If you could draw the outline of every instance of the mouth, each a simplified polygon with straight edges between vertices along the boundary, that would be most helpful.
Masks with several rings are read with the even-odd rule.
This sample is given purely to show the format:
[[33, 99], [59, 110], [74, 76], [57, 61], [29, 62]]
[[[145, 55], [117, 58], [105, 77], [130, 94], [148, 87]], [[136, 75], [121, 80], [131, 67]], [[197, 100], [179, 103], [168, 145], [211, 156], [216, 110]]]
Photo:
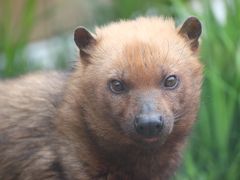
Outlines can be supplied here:
[[136, 136], [137, 140], [137, 142], [138, 142], [144, 146], [147, 147], [158, 147], [164, 144], [166, 141], [168, 137], [169, 136], [165, 134], [161, 134], [157, 136], [146, 137], [140, 136]]
[[159, 137], [153, 137], [149, 138], [144, 138], [143, 140], [147, 143], [154, 143], [158, 141], [159, 141]]

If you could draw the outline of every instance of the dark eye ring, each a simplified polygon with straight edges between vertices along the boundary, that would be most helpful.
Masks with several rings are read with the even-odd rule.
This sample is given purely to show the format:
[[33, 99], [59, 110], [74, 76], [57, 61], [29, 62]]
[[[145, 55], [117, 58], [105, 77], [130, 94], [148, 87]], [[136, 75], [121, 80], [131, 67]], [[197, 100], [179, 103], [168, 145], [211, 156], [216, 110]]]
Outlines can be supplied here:
[[175, 75], [170, 75], [166, 77], [164, 81], [164, 87], [171, 90], [177, 88], [179, 83], [179, 80], [177, 76]]
[[109, 88], [111, 91], [112, 92], [115, 94], [120, 94], [124, 92], [125, 92], [126, 88], [123, 82], [119, 80], [114, 80], [116, 79], [112, 80], [109, 82]]

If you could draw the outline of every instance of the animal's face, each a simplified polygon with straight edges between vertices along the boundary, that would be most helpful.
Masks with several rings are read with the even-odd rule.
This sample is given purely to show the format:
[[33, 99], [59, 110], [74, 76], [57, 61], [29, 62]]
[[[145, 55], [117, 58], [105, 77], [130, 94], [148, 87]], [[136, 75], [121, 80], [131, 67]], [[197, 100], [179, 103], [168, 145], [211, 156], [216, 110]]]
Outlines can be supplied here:
[[87, 65], [83, 65], [84, 72], [83, 76], [87, 78], [83, 82], [84, 93], [89, 102], [90, 109], [89, 113], [92, 114], [92, 119], [97, 119], [99, 127], [91, 126], [96, 131], [100, 134], [106, 134], [106, 131], [117, 135], [117, 137], [121, 136], [137, 143], [149, 144], [163, 144], [168, 136], [174, 131], [174, 124], [185, 119], [188, 124], [192, 123], [188, 116], [196, 113], [197, 106], [199, 99], [201, 83], [201, 67], [191, 49], [191, 46], [184, 41], [176, 32], [170, 37], [166, 37], [162, 40], [158, 39], [147, 40], [136, 38], [125, 40], [124, 43], [115, 44], [111, 47], [112, 41], [106, 42], [98, 42], [99, 49], [95, 49], [94, 60]]

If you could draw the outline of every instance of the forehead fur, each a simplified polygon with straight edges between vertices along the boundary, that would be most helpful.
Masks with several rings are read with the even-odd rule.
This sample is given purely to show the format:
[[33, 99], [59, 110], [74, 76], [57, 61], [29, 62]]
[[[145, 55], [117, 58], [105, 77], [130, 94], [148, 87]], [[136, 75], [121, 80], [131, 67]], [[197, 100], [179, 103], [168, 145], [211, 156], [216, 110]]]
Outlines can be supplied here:
[[178, 32], [179, 28], [175, 26], [173, 19], [169, 18], [165, 19], [160, 17], [141, 17], [134, 20], [126, 21], [122, 21], [113, 23], [107, 26], [105, 26], [96, 29], [96, 39], [98, 43], [98, 48], [106, 52], [117, 53], [122, 51], [126, 46], [142, 42], [142, 44], [146, 45], [148, 44], [152, 46], [155, 45], [159, 51], [163, 50], [162, 54], [166, 53], [171, 48], [174, 52], [184, 49], [186, 54], [190, 55], [193, 53], [190, 49], [190, 42], [187, 42]]
[[[96, 29], [96, 39], [98, 43], [95, 58], [97, 58], [100, 65], [104, 66], [105, 63], [110, 68], [114, 67], [113, 71], [120, 71], [124, 70], [128, 72], [131, 77], [136, 75], [136, 80], [143, 79], [149, 80], [154, 76], [159, 75], [161, 68], [165, 70], [169, 69], [172, 73], [176, 70], [182, 69], [186, 70], [188, 66], [195, 67], [199, 66], [196, 55], [191, 51], [190, 44], [178, 33], [179, 29], [175, 25], [173, 19], [164, 19], [160, 17], [152, 17], [146, 18], [142, 17], [135, 20], [127, 21], [122, 21], [115, 23]], [[110, 64], [116, 64], [113, 66]]]
[[97, 41], [102, 42], [100, 43], [104, 46], [110, 45], [109, 44], [117, 46], [128, 43], [127, 42], [127, 41], [131, 42], [134, 40], [142, 41], [148, 43], [148, 42], [152, 43], [156, 41], [160, 43], [165, 41], [171, 41], [175, 42], [178, 40], [183, 42], [183, 38], [178, 34], [178, 28], [176, 28], [174, 21], [170, 18], [165, 19], [160, 17], [141, 17], [134, 20], [126, 21], [121, 20], [123, 21], [113, 23], [107, 26], [105, 26], [96, 29]]
[[137, 37], [143, 40], [148, 40], [153, 38], [157, 35], [165, 35], [170, 34], [175, 32], [175, 25], [174, 21], [170, 18], [166, 19], [164, 19], [160, 17], [141, 17], [134, 20], [130, 20], [126, 21], [122, 20], [123, 21], [113, 23], [107, 26], [105, 26], [96, 29], [96, 33], [99, 38], [104, 37], [113, 37], [114, 39], [119, 38], [120, 42], [122, 42], [123, 38], [130, 38]]

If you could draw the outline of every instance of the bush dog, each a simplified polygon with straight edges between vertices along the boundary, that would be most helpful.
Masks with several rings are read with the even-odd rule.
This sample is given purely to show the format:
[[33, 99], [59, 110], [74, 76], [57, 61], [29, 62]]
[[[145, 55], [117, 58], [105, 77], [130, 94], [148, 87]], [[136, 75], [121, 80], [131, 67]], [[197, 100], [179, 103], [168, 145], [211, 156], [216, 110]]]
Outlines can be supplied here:
[[116, 22], [96, 29], [94, 35], [81, 26], [74, 31], [74, 40], [80, 52], [80, 57], [74, 69], [67, 73], [55, 72], [35, 73], [11, 80], [3, 80], [0, 84], [0, 179], [7, 180], [99, 180], [150, 180], [169, 179], [174, 173], [180, 161], [180, 155], [186, 139], [196, 118], [199, 102], [202, 79], [202, 66], [198, 59], [199, 45], [199, 39], [201, 32], [201, 25], [198, 19], [194, 17], [188, 18], [181, 27], [176, 27], [174, 22], [171, 18], [151, 17], [140, 17], [134, 20]]

